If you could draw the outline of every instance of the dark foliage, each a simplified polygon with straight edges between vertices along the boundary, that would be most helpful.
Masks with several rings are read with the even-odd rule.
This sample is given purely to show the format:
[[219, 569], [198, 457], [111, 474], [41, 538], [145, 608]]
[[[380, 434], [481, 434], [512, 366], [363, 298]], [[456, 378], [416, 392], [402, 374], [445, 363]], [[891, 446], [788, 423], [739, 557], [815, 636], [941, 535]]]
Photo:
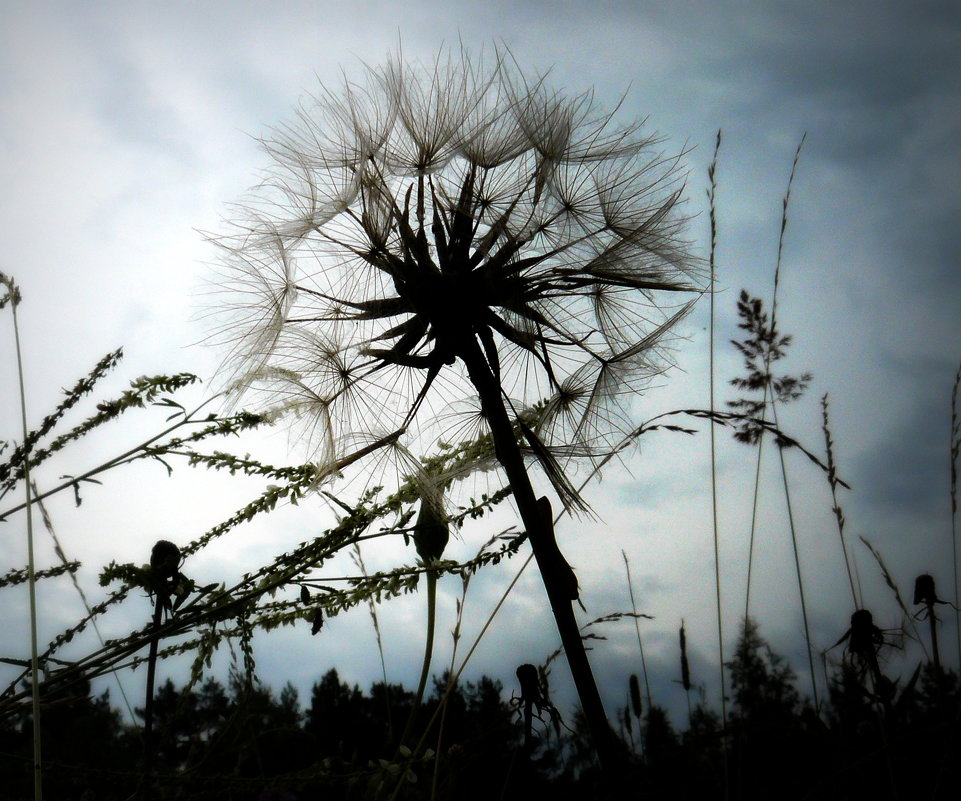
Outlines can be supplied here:
[[[211, 677], [198, 687], [178, 689], [169, 680], [158, 688], [154, 700], [154, 785], [141, 781], [142, 743], [139, 727], [125, 726], [105, 695], [92, 698], [88, 682], [46, 699], [43, 716], [45, 796], [52, 799], [228, 799], [240, 801], [389, 798], [408, 799], [524, 799], [542, 797], [565, 801], [614, 797], [620, 799], [816, 799], [955, 798], [961, 777], [956, 758], [961, 740], [961, 687], [956, 673], [925, 666], [914, 676], [894, 681], [894, 701], [883, 705], [873, 692], [872, 678], [846, 657], [837, 667], [820, 717], [795, 688], [793, 671], [747, 621], [729, 664], [731, 710], [726, 735], [716, 714], [702, 705], [693, 708], [686, 730], [676, 731], [663, 707], [651, 704], [618, 746], [625, 768], [613, 785], [604, 785], [590, 748], [583, 716], [577, 711], [560, 727], [548, 717], [534, 725], [533, 748], [524, 749], [523, 707], [515, 686], [508, 701], [501, 683], [487, 677], [448, 688], [448, 677], [437, 678], [413, 728], [421, 741], [403, 749], [398, 740], [413, 706], [414, 694], [398, 685], [374, 684], [368, 693], [344, 682], [333, 668], [314, 683], [306, 710], [290, 683], [279, 694], [237, 675], [225, 686]], [[31, 797], [29, 713], [0, 724], [0, 799], [25, 799]]]

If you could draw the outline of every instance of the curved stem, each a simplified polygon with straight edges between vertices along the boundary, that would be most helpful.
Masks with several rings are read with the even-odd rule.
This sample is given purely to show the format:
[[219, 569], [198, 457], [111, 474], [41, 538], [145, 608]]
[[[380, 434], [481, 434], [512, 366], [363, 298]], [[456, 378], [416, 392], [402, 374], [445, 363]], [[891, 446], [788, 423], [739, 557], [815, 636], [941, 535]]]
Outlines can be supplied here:
[[39, 495], [35, 496], [29, 501], [10, 508], [0, 513], [0, 521], [4, 520], [12, 514], [24, 508], [29, 508], [30, 504], [41, 501], [59, 492], [74, 486], [99, 474], [123, 463], [139, 457], [155, 442], [167, 435], [188, 424], [194, 424], [205, 421], [194, 419], [198, 412], [214, 400], [216, 396], [206, 400], [188, 414], [174, 424], [127, 451], [81, 474], [70, 479]]
[[403, 734], [399, 742], [403, 744], [408, 740], [415, 725], [417, 714], [422, 702], [429, 674], [432, 655], [436, 616], [436, 589], [438, 572], [429, 569], [426, 573], [428, 607], [427, 612], [427, 635], [421, 673], [412, 708]]

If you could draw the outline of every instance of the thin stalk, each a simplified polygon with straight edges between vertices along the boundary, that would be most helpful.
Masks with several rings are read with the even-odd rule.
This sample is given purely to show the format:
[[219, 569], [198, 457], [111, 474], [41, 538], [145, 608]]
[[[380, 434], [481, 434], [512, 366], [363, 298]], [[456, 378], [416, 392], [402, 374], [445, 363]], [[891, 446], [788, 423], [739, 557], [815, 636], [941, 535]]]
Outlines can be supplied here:
[[[818, 688], [814, 666], [813, 649], [811, 640], [799, 553], [797, 537], [783, 447], [778, 449], [779, 457], [794, 558], [798, 583], [799, 595], [812, 687], [813, 698], [816, 712], [820, 713], [820, 706]], [[779, 427], [776, 403], [772, 400], [772, 413], [775, 426]]]
[[[779, 457], [795, 564], [798, 581], [799, 594], [804, 628], [815, 709], [820, 710], [816, 676], [814, 668], [813, 651], [810, 635], [797, 538], [783, 449], [779, 447]], [[784, 243], [792, 188], [801, 151], [806, 137], [806, 132], [798, 144], [794, 157], [785, 195], [782, 202], [782, 212], [772, 294], [771, 331], [777, 331], [777, 308], [781, 266], [783, 258]], [[772, 415], [775, 427], [780, 428], [777, 413], [777, 402], [776, 393], [771, 392]], [[765, 358], [765, 369], [770, 377], [770, 358], [766, 351]]]
[[460, 343], [458, 353], [479, 396], [485, 417], [490, 427], [498, 461], [504, 469], [541, 574], [601, 768], [610, 777], [616, 772], [617, 760], [612, 734], [584, 647], [571, 603], [576, 597], [576, 578], [574, 588], [569, 585], [574, 576], [557, 549], [553, 537], [552, 520], [542, 513], [503, 401], [501, 388], [485, 359], [476, 339], [471, 338]]
[[958, 532], [957, 529], [957, 498], [958, 476], [957, 466], [961, 449], [961, 419], [959, 419], [958, 403], [959, 391], [961, 387], [961, 367], [958, 368], [952, 389], [951, 410], [950, 454], [951, 535], [952, 539], [952, 557], [956, 630], [956, 637], [958, 653], [958, 664], [961, 665], [961, 593], [959, 593]]
[[935, 604], [933, 598], [926, 604], [930, 628], [932, 648], [932, 660], [936, 676], [941, 679], [941, 668], [939, 648], [937, 633], [937, 626], [938, 620], [934, 609]]
[[787, 223], [787, 213], [790, 202], [791, 192], [799, 158], [806, 136], [806, 131], [802, 136], [795, 153], [785, 195], [782, 202], [782, 214], [778, 246], [775, 269], [772, 302], [771, 329], [776, 331], [776, 319], [778, 292], [785, 234]]
[[[727, 717], [726, 688], [720, 566], [720, 549], [717, 504], [716, 441], [715, 428], [712, 424], [710, 431], [711, 494], [716, 614], [718, 641], [718, 660], [722, 723], [722, 755], [724, 779], [724, 797], [729, 798], [728, 756], [727, 751]], [[711, 415], [715, 415], [715, 307], [717, 219], [715, 198], [717, 158], [721, 142], [722, 131], [718, 130], [712, 162], [708, 170], [709, 184], [710, 253], [709, 258], [710, 280], [709, 332], [709, 406]], [[690, 703], [688, 694], [689, 718], [690, 714]]]
[[[30, 610], [32, 706], [33, 724], [33, 760], [34, 794], [35, 801], [42, 801], [42, 771], [40, 705], [37, 624], [36, 586], [31, 493], [32, 488], [29, 470], [29, 449], [24, 454], [25, 501], [27, 530], [29, 602]], [[18, 373], [22, 429], [25, 446], [28, 441], [28, 434], [22, 354], [17, 311], [19, 300], [19, 293], [11, 281], [10, 286], [11, 305], [13, 317]]]
[[845, 518], [837, 497], [837, 477], [832, 435], [830, 430], [828, 394], [822, 396], [822, 427], [825, 437], [828, 470], [827, 477], [831, 489], [834, 513], [847, 574], [852, 595], [852, 599], [855, 610], [863, 608], [860, 591], [860, 581], [855, 588], [855, 577], [856, 569], [852, 571], [852, 560], [849, 554], [844, 536], [844, 528]]
[[436, 614], [436, 591], [438, 571], [434, 570], [427, 570], [425, 575], [427, 587], [427, 634], [422, 663], [422, 668], [413, 704], [403, 733], [399, 742], [403, 746], [410, 737], [416, 723], [416, 718], [422, 703], [429, 675], [434, 641]]
[[[372, 598], [368, 598], [368, 605], [373, 624], [377, 646], [381, 664], [385, 695], [388, 730], [388, 740], [393, 740], [393, 726], [389, 687], [382, 638], [375, 604]], [[352, 557], [366, 579], [368, 575], [359, 542], [355, 542], [353, 546], [353, 552]]]
[[22, 509], [27, 508], [33, 503], [43, 500], [66, 489], [74, 487], [80, 483], [121, 464], [140, 458], [139, 453], [146, 450], [154, 443], [185, 425], [206, 422], [206, 420], [198, 420], [194, 417], [206, 406], [215, 400], [217, 395], [206, 400], [179, 421], [134, 447], [116, 457], [109, 460], [44, 492], [21, 504], [0, 512], [0, 521], [4, 520], [12, 514]]
[[[750, 598], [753, 570], [753, 558], [759, 501], [759, 494], [764, 436], [758, 439], [758, 449], [756, 461], [752, 509], [749, 540], [749, 548], [745, 596], [744, 617], [745, 624], [749, 618]], [[764, 387], [764, 409], [761, 420], [766, 419], [766, 414], [768, 395], [768, 386]]]
[[625, 551], [621, 550], [625, 566], [631, 603], [640, 655], [645, 686], [646, 703], [648, 710], [652, 707], [652, 699], [645, 657], [639, 626], [639, 622], [633, 589], [630, 568], [628, 558]]
[[[81, 600], [88, 618], [101, 646], [105, 646], [105, 641], [86, 595], [78, 581], [75, 573], [70, 573], [70, 579]], [[67, 564], [68, 560], [53, 526], [52, 520], [42, 500], [37, 499], [37, 504], [44, 524], [53, 541], [55, 552], [63, 564]], [[114, 673], [114, 678], [128, 713], [131, 724], [136, 724], [136, 716], [118, 674]], [[36, 485], [32, 481], [32, 491], [35, 496], [40, 494]]]
[[441, 705], [441, 717], [438, 728], [431, 792], [432, 801], [437, 799], [440, 762], [442, 752], [443, 736], [445, 731], [446, 715], [448, 710], [447, 699], [459, 680], [459, 671], [456, 675], [454, 670], [461, 633], [467, 591], [470, 580], [469, 576], [463, 576], [462, 581], [462, 593], [461, 598], [457, 605], [456, 620], [452, 635], [453, 639], [452, 650], [448, 672], [448, 680]]

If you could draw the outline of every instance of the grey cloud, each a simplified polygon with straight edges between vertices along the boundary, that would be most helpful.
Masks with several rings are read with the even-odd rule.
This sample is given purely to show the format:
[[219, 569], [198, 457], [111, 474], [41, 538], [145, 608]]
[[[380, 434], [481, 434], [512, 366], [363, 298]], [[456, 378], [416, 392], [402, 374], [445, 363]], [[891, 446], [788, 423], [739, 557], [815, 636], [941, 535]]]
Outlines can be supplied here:
[[[892, 372], [903, 386], [908, 388], [912, 406], [907, 415], [895, 421], [881, 445], [860, 455], [853, 469], [858, 478], [858, 503], [865, 505], [904, 512], [912, 511], [924, 517], [943, 504], [948, 492], [948, 429], [950, 417], [950, 380], [954, 375], [943, 362], [936, 366], [922, 360], [918, 362], [892, 365]], [[939, 374], [942, 378], [932, 387], [932, 378]]]

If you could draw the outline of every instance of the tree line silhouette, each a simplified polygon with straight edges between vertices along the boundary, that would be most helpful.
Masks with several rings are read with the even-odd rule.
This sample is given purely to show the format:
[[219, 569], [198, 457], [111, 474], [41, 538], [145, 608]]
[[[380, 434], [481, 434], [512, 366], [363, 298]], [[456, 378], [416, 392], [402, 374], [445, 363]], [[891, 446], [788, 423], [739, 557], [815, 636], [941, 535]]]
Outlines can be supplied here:
[[[142, 727], [125, 724], [107, 693], [93, 695], [89, 681], [79, 681], [46, 699], [42, 716], [46, 793], [52, 799], [178, 798], [271, 801], [306, 799], [419, 798], [482, 799], [525, 798], [536, 792], [553, 799], [589, 799], [606, 795], [580, 710], [563, 719], [551, 706], [541, 680], [537, 699], [487, 676], [448, 687], [448, 676], [435, 677], [429, 701], [415, 710], [414, 693], [397, 684], [374, 683], [368, 692], [347, 684], [333, 667], [315, 683], [305, 706], [289, 682], [277, 693], [240, 671], [232, 672], [225, 684], [213, 677], [179, 689], [169, 679], [155, 690], [149, 776], [145, 776]], [[928, 663], [890, 686], [882, 698], [862, 664], [846, 657], [831, 676], [829, 697], [819, 712], [796, 690], [794, 673], [748, 620], [729, 663], [729, 713], [726, 732], [718, 715], [701, 702], [692, 708], [685, 728], [673, 725], [665, 709], [634, 693], [617, 715], [618, 748], [627, 767], [618, 779], [617, 796], [631, 798], [937, 799], [954, 797], [961, 781], [957, 757], [961, 740], [961, 690], [956, 673]], [[28, 798], [31, 791], [31, 716], [27, 706], [0, 722], [0, 799]], [[411, 729], [422, 742], [401, 742], [412, 709], [416, 717]], [[527, 701], [531, 701], [533, 731], [525, 732]]]

